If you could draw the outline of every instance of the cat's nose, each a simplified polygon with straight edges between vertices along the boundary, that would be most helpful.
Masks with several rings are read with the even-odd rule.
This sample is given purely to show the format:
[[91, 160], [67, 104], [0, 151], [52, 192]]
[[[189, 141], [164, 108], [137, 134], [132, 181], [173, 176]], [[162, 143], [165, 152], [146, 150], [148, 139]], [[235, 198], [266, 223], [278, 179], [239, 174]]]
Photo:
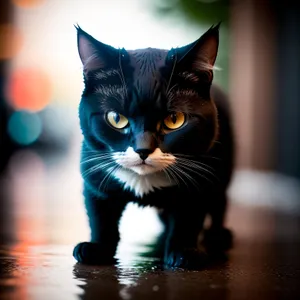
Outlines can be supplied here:
[[150, 153], [151, 155], [152, 151], [153, 150], [147, 149], [136, 149], [135, 152], [139, 154], [139, 155], [142, 160], [146, 160]]

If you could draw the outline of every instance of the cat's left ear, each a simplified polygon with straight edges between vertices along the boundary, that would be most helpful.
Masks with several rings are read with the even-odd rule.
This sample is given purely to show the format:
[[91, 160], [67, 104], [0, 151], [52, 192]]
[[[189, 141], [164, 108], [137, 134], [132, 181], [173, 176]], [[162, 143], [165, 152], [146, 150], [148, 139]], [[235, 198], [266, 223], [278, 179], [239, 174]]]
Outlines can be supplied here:
[[77, 37], [78, 51], [83, 65], [83, 69], [85, 76], [91, 71], [99, 69], [110, 68], [115, 68], [118, 64], [119, 50], [114, 48], [113, 47], [100, 42], [84, 31], [78, 26], [74, 26], [77, 30]]
[[191, 71], [208, 71], [213, 69], [216, 59], [218, 50], [219, 40], [219, 31], [220, 23], [215, 26], [213, 26], [207, 31], [196, 41], [190, 44], [176, 49], [177, 59], [177, 65], [187, 70], [191, 69]]

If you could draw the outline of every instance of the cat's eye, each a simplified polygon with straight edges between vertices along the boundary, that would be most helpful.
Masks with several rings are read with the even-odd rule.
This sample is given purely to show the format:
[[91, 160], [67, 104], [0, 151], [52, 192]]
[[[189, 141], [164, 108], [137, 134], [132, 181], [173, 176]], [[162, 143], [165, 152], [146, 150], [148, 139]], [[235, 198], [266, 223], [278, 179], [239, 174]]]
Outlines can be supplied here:
[[116, 112], [112, 111], [111, 111], [107, 113], [107, 120], [111, 126], [115, 127], [113, 128], [121, 129], [125, 128], [129, 123], [128, 119], [124, 116]]
[[169, 129], [174, 130], [180, 128], [185, 122], [185, 115], [181, 112], [174, 112], [167, 116], [168, 117], [164, 119], [164, 125]]

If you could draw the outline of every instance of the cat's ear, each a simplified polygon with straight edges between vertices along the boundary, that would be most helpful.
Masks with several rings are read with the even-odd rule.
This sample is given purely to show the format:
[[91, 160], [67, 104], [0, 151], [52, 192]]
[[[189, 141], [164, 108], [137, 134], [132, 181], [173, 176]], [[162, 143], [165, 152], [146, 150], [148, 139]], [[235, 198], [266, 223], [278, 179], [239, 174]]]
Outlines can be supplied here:
[[117, 66], [118, 62], [119, 53], [118, 49], [113, 48], [113, 47], [100, 42], [95, 39], [90, 35], [84, 31], [83, 31], [78, 25], [74, 27], [77, 29], [77, 42], [79, 55], [83, 65], [83, 70], [85, 75], [94, 70], [99, 69], [108, 68]]
[[190, 44], [176, 49], [177, 59], [177, 65], [181, 66], [187, 70], [191, 68], [192, 70], [201, 71], [208, 71], [213, 69], [216, 59], [218, 50], [219, 40], [219, 31], [220, 23], [215, 26], [213, 26], [207, 31], [196, 41]]

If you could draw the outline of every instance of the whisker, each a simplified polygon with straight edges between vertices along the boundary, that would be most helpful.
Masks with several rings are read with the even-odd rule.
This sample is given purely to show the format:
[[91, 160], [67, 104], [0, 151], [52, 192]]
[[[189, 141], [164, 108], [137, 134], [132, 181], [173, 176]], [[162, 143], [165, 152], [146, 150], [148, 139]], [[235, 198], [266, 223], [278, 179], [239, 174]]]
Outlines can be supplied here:
[[100, 156], [102, 157], [96, 156], [89, 156], [85, 158], [80, 161], [83, 162], [90, 160], [88, 159], [100, 159], [104, 160], [108, 159], [112, 159], [112, 157], [110, 156]]
[[177, 84], [174, 85], [168, 90], [167, 95], [167, 99], [169, 97], [174, 88], [175, 88], [179, 85]]
[[156, 160], [152, 160], [154, 161], [152, 162], [159, 163], [162, 168], [165, 168], [171, 164], [169, 162], [165, 162], [167, 161], [163, 159], [154, 159]]
[[116, 163], [113, 161], [109, 162], [107, 162], [100, 164], [95, 165], [90, 168], [89, 168], [82, 173], [82, 176], [85, 177], [88, 175], [97, 171], [100, 169], [104, 169], [105, 171], [105, 168], [109, 168], [112, 165]]
[[80, 164], [84, 164], [90, 162], [98, 160], [102, 160], [106, 158], [110, 158], [110, 156], [106, 157], [100, 157], [96, 156], [98, 157], [90, 157], [87, 159], [80, 162]]
[[197, 181], [190, 175], [186, 172], [180, 168], [178, 168], [179, 171], [190, 180], [191, 184], [192, 182], [194, 186], [199, 190], [199, 186]]
[[[90, 152], [90, 154], [88, 154], [88, 157], [93, 156], [93, 157], [96, 156], [100, 157], [105, 156], [111, 156], [114, 154], [110, 152], [108, 153], [102, 153], [94, 152]], [[87, 154], [86, 152], [85, 154]]]
[[[195, 170], [191, 169], [189, 165], [186, 165], [178, 162], [178, 163], [180, 166], [180, 167], [190, 170], [190, 171], [199, 175], [203, 178], [207, 180], [208, 181], [213, 184], [213, 181], [212, 181], [205, 176], [201, 173], [200, 173]], [[191, 177], [192, 178], [190, 175], [185, 172], [185, 173]]]
[[216, 180], [220, 181], [218, 177], [213, 172], [209, 170], [202, 166], [205, 166], [210, 167], [213, 171], [214, 169], [209, 166], [206, 165], [198, 162], [191, 162], [187, 160], [188, 161], [182, 161], [181, 159], [176, 162], [179, 163], [183, 166], [185, 166], [192, 169], [193, 168], [197, 170], [203, 171], [209, 174], [215, 178]]
[[214, 170], [214, 168], [213, 167], [206, 164], [202, 162], [200, 162], [196, 160], [189, 159], [177, 157], [179, 158], [176, 159], [182, 161], [196, 165], [200, 165], [199, 166], [210, 168], [213, 172]]
[[182, 172], [182, 170], [174, 165], [170, 165], [169, 168], [169, 170], [172, 170], [175, 175], [176, 173], [176, 175], [187, 187], [189, 190], [189, 186], [184, 179], [180, 173], [184, 173], [186, 172]]
[[166, 169], [163, 169], [164, 174], [165, 174], [170, 182], [172, 182], [172, 180], [169, 174]]
[[194, 158], [199, 157], [210, 158], [214, 159], [222, 161], [221, 160], [221, 158], [212, 156], [210, 155], [192, 155], [184, 154], [174, 153], [172, 154], [176, 157], [189, 157]]
[[113, 167], [112, 167], [105, 176], [100, 183], [98, 189], [98, 191], [100, 191], [103, 184], [104, 184], [103, 189], [104, 192], [106, 188], [110, 179], [111, 179], [113, 174], [119, 169], [122, 167], [118, 165], [117, 165]]
[[208, 158], [209, 158], [221, 161], [223, 159], [220, 158], [208, 155], [202, 155], [199, 157]]
[[170, 169], [172, 168], [167, 168], [163, 169], [163, 170], [168, 177], [168, 178], [172, 179], [171, 178], [175, 181], [176, 185], [180, 186], [180, 183], [176, 177], [176, 173], [175, 175], [174, 172]]
[[89, 150], [81, 150], [81, 153], [94, 153], [99, 155], [104, 154], [111, 154], [114, 152], [110, 151], [103, 151]]
[[177, 153], [171, 153], [176, 157], [195, 157], [195, 155], [182, 154], [180, 153], [181, 154]]

